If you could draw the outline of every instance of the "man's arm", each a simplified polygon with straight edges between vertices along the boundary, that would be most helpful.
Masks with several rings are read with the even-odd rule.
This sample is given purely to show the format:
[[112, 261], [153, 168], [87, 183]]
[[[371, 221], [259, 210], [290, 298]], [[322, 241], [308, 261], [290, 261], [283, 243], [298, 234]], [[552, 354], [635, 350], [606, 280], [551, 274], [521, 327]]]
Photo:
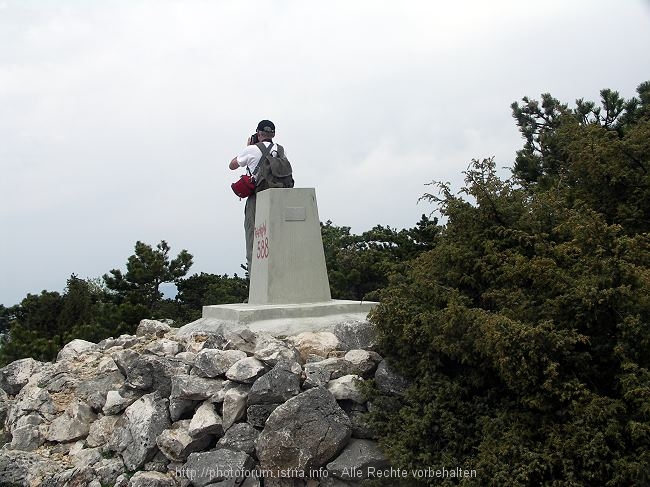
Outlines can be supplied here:
[[237, 157], [236, 157], [232, 159], [229, 165], [229, 167], [231, 170], [235, 170], [239, 168], [240, 168], [240, 166], [237, 160]]

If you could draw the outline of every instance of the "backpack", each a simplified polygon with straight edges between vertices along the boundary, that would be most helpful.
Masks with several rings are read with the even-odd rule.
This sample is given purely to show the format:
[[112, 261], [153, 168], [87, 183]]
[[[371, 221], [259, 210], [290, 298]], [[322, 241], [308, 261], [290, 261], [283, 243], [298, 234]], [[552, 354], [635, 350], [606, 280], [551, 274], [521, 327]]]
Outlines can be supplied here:
[[294, 187], [294, 181], [292, 175], [292, 167], [285, 154], [282, 146], [277, 143], [277, 156], [271, 156], [271, 150], [273, 147], [273, 142], [268, 148], [264, 143], [260, 142], [256, 144], [262, 153], [262, 157], [255, 172], [256, 186], [256, 193], [269, 188], [290, 188]]

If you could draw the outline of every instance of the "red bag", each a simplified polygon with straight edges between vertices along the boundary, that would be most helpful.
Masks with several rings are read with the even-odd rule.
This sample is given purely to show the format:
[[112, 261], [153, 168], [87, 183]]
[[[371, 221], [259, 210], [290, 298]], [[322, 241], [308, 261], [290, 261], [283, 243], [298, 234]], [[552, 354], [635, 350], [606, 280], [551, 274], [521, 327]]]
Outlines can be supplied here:
[[239, 180], [231, 184], [231, 188], [238, 197], [242, 198], [246, 198], [255, 192], [255, 187], [256, 187], [254, 178], [250, 175], [246, 174], [241, 176]]

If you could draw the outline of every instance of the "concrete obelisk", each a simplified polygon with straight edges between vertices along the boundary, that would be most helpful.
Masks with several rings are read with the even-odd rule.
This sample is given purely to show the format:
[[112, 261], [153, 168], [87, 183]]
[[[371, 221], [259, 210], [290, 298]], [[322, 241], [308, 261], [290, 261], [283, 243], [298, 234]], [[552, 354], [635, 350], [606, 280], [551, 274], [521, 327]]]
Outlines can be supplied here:
[[317, 331], [332, 330], [337, 323], [366, 320], [368, 311], [378, 303], [331, 299], [315, 193], [313, 188], [268, 189], [257, 194], [256, 217], [248, 303], [207, 306], [203, 307], [202, 318], [181, 328], [181, 334], [196, 331], [219, 331], [225, 327], [236, 328], [246, 327], [254, 331], [266, 331], [278, 336], [295, 334], [304, 331]]
[[249, 304], [278, 304], [326, 302], [331, 298], [323, 247], [315, 191], [312, 187], [298, 189], [278, 189], [262, 191], [257, 196], [257, 203], [252, 262], [250, 277]]

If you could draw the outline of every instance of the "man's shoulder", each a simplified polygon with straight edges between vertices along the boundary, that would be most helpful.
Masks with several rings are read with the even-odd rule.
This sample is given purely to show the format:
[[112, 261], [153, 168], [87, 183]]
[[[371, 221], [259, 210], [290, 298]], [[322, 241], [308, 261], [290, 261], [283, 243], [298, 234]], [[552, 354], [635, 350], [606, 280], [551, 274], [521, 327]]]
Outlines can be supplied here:
[[255, 155], [260, 153], [260, 152], [259, 148], [255, 145], [248, 145], [250, 146], [246, 146], [241, 152], [240, 155]]

